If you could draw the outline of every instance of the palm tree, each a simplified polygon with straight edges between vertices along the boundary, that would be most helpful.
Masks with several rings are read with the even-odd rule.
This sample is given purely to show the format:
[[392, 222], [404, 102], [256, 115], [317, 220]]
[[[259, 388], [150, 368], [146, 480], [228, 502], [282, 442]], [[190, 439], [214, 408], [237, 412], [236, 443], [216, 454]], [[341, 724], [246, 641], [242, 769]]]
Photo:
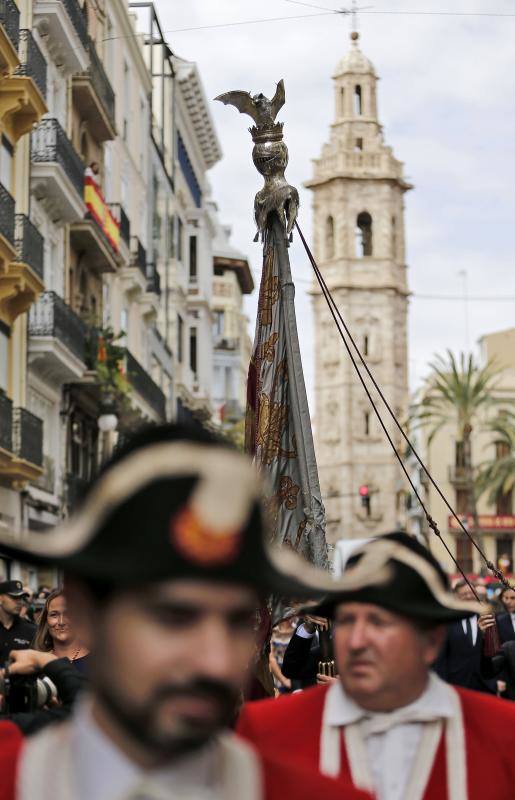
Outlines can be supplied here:
[[431, 370], [422, 399], [417, 405], [415, 411], [416, 419], [419, 424], [429, 427], [428, 446], [442, 428], [450, 424], [455, 428], [457, 442], [461, 443], [462, 474], [466, 496], [466, 514], [472, 516], [478, 544], [483, 545], [478, 516], [471, 442], [473, 429], [488, 412], [490, 408], [498, 404], [500, 399], [494, 395], [499, 372], [494, 362], [490, 361], [484, 366], [480, 366], [476, 363], [472, 354], [460, 353], [458, 358], [448, 349], [446, 358], [438, 354], [430, 365]]
[[503, 443], [502, 453], [497, 452], [495, 458], [483, 463], [480, 467], [476, 483], [478, 497], [489, 490], [488, 501], [491, 505], [496, 503], [499, 497], [506, 496], [511, 493], [515, 485], [515, 413], [502, 410], [497, 417], [487, 426], [494, 436], [494, 443]]

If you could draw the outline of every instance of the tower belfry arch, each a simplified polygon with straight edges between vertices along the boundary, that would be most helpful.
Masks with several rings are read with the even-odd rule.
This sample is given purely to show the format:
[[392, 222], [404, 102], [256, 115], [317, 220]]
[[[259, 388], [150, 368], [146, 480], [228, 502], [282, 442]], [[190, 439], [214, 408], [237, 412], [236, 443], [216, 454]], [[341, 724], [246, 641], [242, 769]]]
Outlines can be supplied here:
[[[405, 260], [404, 195], [412, 186], [404, 180], [403, 165], [384, 142], [378, 114], [377, 76], [373, 65], [360, 49], [357, 28], [357, 5], [353, 1], [351, 46], [334, 71], [334, 113], [329, 139], [314, 163], [313, 176], [305, 185], [313, 191], [314, 255], [334, 298], [391, 405], [401, 418], [406, 411], [408, 398], [407, 347], [407, 315], [408, 291]], [[320, 478], [327, 515], [327, 541], [333, 542], [340, 538], [361, 538], [393, 530], [402, 518], [402, 481], [395, 457], [371, 414], [367, 399], [341, 344], [333, 320], [317, 284], [312, 289], [315, 330], [315, 437]], [[368, 486], [370, 502], [365, 507], [359, 495], [359, 486]], [[391, 427], [394, 442], [399, 437]]]

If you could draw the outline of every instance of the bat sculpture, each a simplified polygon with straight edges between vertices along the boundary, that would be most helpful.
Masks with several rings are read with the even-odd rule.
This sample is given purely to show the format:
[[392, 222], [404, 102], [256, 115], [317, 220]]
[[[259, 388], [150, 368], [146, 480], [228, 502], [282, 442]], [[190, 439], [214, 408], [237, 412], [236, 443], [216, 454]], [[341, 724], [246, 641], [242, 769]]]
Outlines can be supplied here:
[[234, 105], [240, 113], [248, 114], [256, 124], [250, 128], [254, 146], [252, 155], [254, 163], [259, 172], [264, 176], [265, 184], [255, 197], [254, 210], [255, 219], [258, 230], [255, 238], [256, 242], [260, 233], [263, 239], [267, 229], [269, 215], [274, 212], [278, 215], [286, 234], [290, 236], [297, 216], [299, 204], [299, 196], [296, 188], [288, 184], [284, 175], [288, 160], [288, 151], [283, 139], [283, 123], [275, 123], [276, 116], [285, 102], [284, 83], [282, 79], [277, 85], [275, 93], [271, 100], [261, 93], [252, 96], [249, 92], [238, 90], [227, 92], [215, 98], [227, 105]]

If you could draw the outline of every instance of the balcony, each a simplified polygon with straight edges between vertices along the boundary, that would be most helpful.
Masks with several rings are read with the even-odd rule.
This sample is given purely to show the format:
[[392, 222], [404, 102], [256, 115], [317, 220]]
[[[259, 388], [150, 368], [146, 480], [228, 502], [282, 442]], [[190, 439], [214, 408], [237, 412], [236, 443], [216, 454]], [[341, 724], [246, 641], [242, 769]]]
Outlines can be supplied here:
[[457, 466], [456, 465], [448, 467], [448, 480], [452, 485], [465, 487], [467, 484], [467, 472], [466, 468], [462, 466]]
[[99, 143], [114, 139], [116, 135], [115, 116], [115, 95], [98, 55], [93, 41], [89, 39], [87, 48], [90, 59], [89, 69], [72, 77], [73, 102], [83, 119], [87, 121], [89, 131]]
[[30, 30], [24, 29], [19, 32], [19, 62], [10, 76], [2, 82], [2, 90], [0, 94], [0, 119], [1, 125], [13, 145], [25, 134], [28, 133], [48, 110], [45, 102], [46, 88], [46, 62]]
[[10, 327], [19, 315], [25, 312], [37, 298], [43, 288], [42, 250], [43, 244], [42, 237], [25, 215], [15, 215], [15, 202], [7, 190], [0, 183], [0, 319]]
[[83, 198], [84, 184], [84, 165], [57, 119], [44, 119], [31, 134], [31, 190], [38, 201], [42, 202], [54, 222], [69, 223], [84, 217], [85, 207]]
[[102, 220], [96, 212], [91, 208], [90, 204], [86, 201], [87, 215], [79, 222], [75, 222], [70, 225], [70, 243], [74, 250], [84, 258], [92, 270], [100, 275], [109, 272], [116, 272], [122, 260], [118, 252], [115, 248], [113, 238], [109, 234], [109, 227], [114, 221], [106, 205], [103, 206], [103, 210], [109, 213], [109, 217]]
[[131, 242], [132, 246], [131, 251], [131, 265], [138, 268], [145, 279], [146, 283], [147, 271], [147, 258], [146, 251], [138, 237], [133, 236]]
[[157, 317], [159, 309], [161, 291], [160, 276], [155, 264], [149, 263], [146, 268], [145, 289], [141, 296], [138, 298], [142, 317], [148, 322], [154, 321]]
[[4, 393], [0, 391], [0, 480], [9, 484], [16, 488], [21, 488], [29, 481], [36, 481], [43, 473], [43, 421], [24, 408], [13, 408], [12, 402]]
[[48, 384], [58, 386], [80, 380], [86, 369], [86, 342], [88, 331], [87, 326], [64, 301], [56, 292], [48, 291], [43, 293], [30, 310], [28, 328], [29, 333], [28, 356], [30, 369]]
[[86, 70], [89, 62], [89, 58], [87, 50], [88, 42], [87, 24], [83, 11], [76, 0], [36, 0], [33, 4], [33, 23], [41, 35], [47, 39], [54, 62], [58, 65], [64, 76]]
[[5, 77], [11, 75], [19, 64], [19, 60], [17, 51], [19, 39], [19, 23], [20, 13], [18, 8], [13, 0], [0, 0], [0, 76]]
[[122, 283], [122, 291], [132, 300], [143, 294], [147, 291], [146, 262], [146, 250], [142, 245], [138, 237], [132, 236], [130, 239], [130, 246], [129, 263], [126, 262], [119, 273]]
[[130, 221], [123, 207], [120, 203], [110, 203], [109, 207], [114, 219], [118, 222], [120, 234], [120, 238], [125, 244], [128, 249], [130, 249], [130, 243], [131, 239], [130, 232]]
[[147, 266], [147, 291], [154, 294], [158, 297], [160, 297], [161, 293], [160, 275], [155, 264], [150, 262]]
[[166, 416], [166, 399], [164, 394], [160, 388], [146, 371], [128, 350], [126, 354], [125, 371], [128, 379], [134, 390], [142, 401], [142, 411], [154, 419], [164, 420]]
[[220, 337], [215, 340], [214, 345], [215, 350], [231, 351], [235, 351], [239, 349], [239, 339], [234, 337]]

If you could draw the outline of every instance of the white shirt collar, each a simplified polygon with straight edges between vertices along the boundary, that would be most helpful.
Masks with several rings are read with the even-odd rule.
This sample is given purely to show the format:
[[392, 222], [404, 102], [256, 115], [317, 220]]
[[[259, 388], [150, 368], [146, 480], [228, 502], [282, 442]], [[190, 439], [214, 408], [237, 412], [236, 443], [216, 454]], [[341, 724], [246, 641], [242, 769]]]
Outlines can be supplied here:
[[84, 699], [79, 705], [71, 721], [71, 748], [80, 800], [111, 800], [122, 796], [147, 777], [169, 789], [173, 787], [195, 788], [200, 799], [213, 786], [216, 762], [215, 746], [209, 745], [190, 756], [184, 757], [179, 763], [147, 773], [128, 759], [100, 729], [93, 718], [90, 700]]
[[[386, 719], [400, 710], [398, 709], [389, 713], [371, 712], [361, 707], [345, 693], [339, 680], [331, 685], [328, 691], [327, 704], [327, 723], [338, 727], [348, 725], [363, 719]], [[403, 708], [403, 716], [423, 717], [426, 712], [429, 718], [449, 718], [453, 715], [452, 704], [449, 698], [449, 686], [432, 672], [430, 672], [428, 683], [425, 690], [414, 702]]]

